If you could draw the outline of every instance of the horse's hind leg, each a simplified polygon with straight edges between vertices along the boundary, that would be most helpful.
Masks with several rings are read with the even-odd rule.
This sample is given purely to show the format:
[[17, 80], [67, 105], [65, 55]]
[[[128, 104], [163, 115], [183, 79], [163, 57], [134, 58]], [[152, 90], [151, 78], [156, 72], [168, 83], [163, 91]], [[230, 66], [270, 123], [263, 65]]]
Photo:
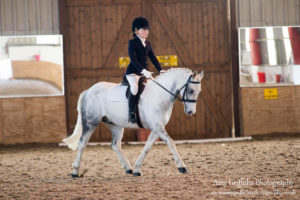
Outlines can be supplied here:
[[81, 137], [79, 141], [77, 153], [76, 158], [72, 165], [73, 169], [71, 175], [74, 179], [74, 177], [78, 177], [79, 172], [80, 164], [82, 153], [88, 142], [90, 137], [94, 131], [95, 130], [95, 126], [93, 127], [89, 127], [83, 126], [83, 132]]
[[122, 166], [125, 170], [127, 174], [132, 174], [133, 172], [132, 167], [129, 162], [128, 160], [123, 153], [121, 149], [121, 141], [123, 137], [124, 128], [119, 127], [110, 125], [112, 126], [109, 126], [110, 129], [112, 134], [112, 141], [111, 145], [113, 150], [116, 152], [117, 156], [120, 161]]

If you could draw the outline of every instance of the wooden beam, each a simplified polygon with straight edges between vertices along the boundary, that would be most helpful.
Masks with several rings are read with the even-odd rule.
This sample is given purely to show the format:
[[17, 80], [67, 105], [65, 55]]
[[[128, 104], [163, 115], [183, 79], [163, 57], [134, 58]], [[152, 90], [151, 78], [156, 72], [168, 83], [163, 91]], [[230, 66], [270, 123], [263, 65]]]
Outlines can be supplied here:
[[[125, 73], [125, 69], [107, 68], [96, 68], [89, 67], [91, 68], [79, 69], [69, 69], [66, 78], [91, 78], [95, 77], [112, 76], [121, 76]], [[204, 70], [206, 74], [207, 73], [223, 73], [230, 72], [230, 68], [229, 70], [230, 65], [226, 64], [219, 64], [221, 65], [215, 64], [216, 65], [212, 64], [208, 65], [195, 65], [187, 67], [193, 71], [195, 70], [199, 71]], [[170, 67], [166, 68], [163, 69], [167, 70], [171, 68]]]
[[154, 11], [158, 17], [163, 27], [166, 31], [176, 50], [179, 56], [180, 56], [182, 60], [184, 65], [194, 65], [192, 57], [189, 55], [189, 51], [185, 48], [185, 45], [180, 37], [178, 33], [174, 27], [170, 22], [170, 20], [166, 13], [166, 12], [160, 4], [152, 4], [152, 7]]
[[109, 68], [103, 69], [104, 68], [99, 69], [69, 69], [68, 72], [67, 77], [68, 79], [75, 78], [86, 78], [103, 77], [108, 77], [106, 76], [115, 77], [119, 77], [123, 76], [124, 73], [125, 75], [125, 70], [123, 69], [113, 69]]
[[232, 66], [228, 63], [224, 63], [222, 64], [197, 64], [190, 66], [185, 66], [188, 68], [192, 70], [198, 70], [200, 72], [202, 70], [206, 71], [204, 72], [213, 73], [218, 73], [231, 72], [230, 67]]
[[[59, 3], [59, 27], [60, 31], [63, 36], [63, 44], [65, 44], [71, 40], [68, 40], [67, 31], [66, 27], [70, 24], [68, 24], [68, 19], [69, 11], [65, 5], [66, 4], [65, 0], [60, 0]], [[69, 92], [67, 92], [69, 88], [66, 79], [67, 81], [66, 70], [67, 72], [66, 67], [63, 67], [64, 73], [63, 72], [64, 80], [64, 89], [65, 97], [64, 95], [65, 108], [65, 112], [66, 128], [67, 130], [65, 131], [69, 132], [70, 130], [69, 124], [68, 109], [68, 96], [67, 98], [68, 93]], [[68, 45], [63, 47], [63, 66], [68, 66], [66, 65], [67, 57], [67, 46], [71, 46], [70, 45], [69, 43]]]
[[235, 136], [242, 136], [241, 130], [240, 111], [240, 88], [239, 83], [240, 85], [239, 68], [239, 64], [238, 43], [238, 29], [237, 31], [238, 24], [237, 19], [238, 21], [236, 10], [236, 1], [238, 4], [238, 1], [232, 0], [230, 2], [230, 15], [231, 23], [230, 21], [231, 39], [231, 51], [232, 75], [232, 90], [233, 106], [232, 104], [233, 110], [233, 120], [234, 132]]
[[114, 58], [115, 60], [117, 56], [116, 52], [118, 52], [118, 48], [121, 46], [122, 38], [122, 37], [127, 36], [128, 36], [129, 32], [129, 28], [131, 27], [131, 23], [134, 18], [136, 15], [137, 6], [131, 6], [128, 11], [124, 21], [118, 33], [115, 41], [111, 48], [108, 56], [103, 66], [104, 68], [108, 68], [111, 67], [112, 64], [110, 63], [114, 63]]
[[139, 4], [140, 1], [138, 0], [66, 0], [66, 6], [103, 6], [120, 5], [124, 5]]
[[[4, 103], [1, 103], [5, 100], [1, 99], [0, 100], [0, 144], [3, 144], [4, 142], [4, 127], [3, 129], [4, 125], [3, 111], [2, 104]], [[1, 1], [0, 3], [1, 5]]]
[[[163, 1], [163, 4], [169, 4], [167, 5], [171, 4], [184, 3], [196, 3], [203, 2], [207, 2], [207, 0], [163, 0], [165, 1], [159, 0], [151, 0], [152, 3], [158, 3], [162, 4]], [[217, 2], [221, 0], [219, 0], [209, 0], [209, 2]]]
[[196, 70], [200, 72], [202, 70], [204, 70], [206, 74], [207, 73], [227, 73], [231, 72], [230, 67], [232, 66], [228, 63], [223, 63], [225, 64], [197, 64], [188, 66], [170, 67], [165, 67], [162, 69], [167, 70], [171, 68], [187, 68], [193, 71]]

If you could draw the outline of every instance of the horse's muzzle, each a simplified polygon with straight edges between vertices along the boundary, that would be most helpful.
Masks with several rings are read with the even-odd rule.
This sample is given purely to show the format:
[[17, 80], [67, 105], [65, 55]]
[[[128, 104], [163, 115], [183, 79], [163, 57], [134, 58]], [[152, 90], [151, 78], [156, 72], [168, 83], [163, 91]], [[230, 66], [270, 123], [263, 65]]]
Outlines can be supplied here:
[[193, 115], [193, 113], [194, 112], [190, 111], [186, 114], [191, 115]]
[[189, 116], [191, 116], [195, 114], [195, 112], [194, 112], [190, 110], [191, 111], [184, 112]]

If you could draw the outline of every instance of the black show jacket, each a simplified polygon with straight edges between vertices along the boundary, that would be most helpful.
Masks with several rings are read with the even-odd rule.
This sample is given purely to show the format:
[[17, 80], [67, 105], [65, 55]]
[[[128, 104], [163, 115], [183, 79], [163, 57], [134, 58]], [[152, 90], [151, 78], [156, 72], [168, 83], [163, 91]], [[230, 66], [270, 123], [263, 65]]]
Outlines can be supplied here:
[[152, 49], [151, 45], [149, 41], [145, 41], [146, 45], [145, 48], [143, 45], [141, 40], [136, 36], [133, 39], [129, 40], [128, 50], [130, 59], [130, 63], [127, 68], [126, 73], [126, 75], [131, 74], [143, 75], [140, 72], [144, 69], [148, 70], [147, 61], [147, 57], [149, 57], [151, 61], [157, 70], [160, 71], [161, 67]]

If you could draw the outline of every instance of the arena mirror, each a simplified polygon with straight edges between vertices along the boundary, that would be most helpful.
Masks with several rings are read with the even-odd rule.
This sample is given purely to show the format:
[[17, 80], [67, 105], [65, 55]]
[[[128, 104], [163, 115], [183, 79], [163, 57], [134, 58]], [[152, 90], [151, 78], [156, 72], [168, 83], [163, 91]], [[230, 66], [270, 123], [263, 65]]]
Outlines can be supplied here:
[[64, 95], [63, 54], [63, 44], [62, 35], [37, 35], [33, 36], [0, 36], [0, 98], [17, 97], [48, 96], [59, 96]]
[[240, 87], [279, 86], [300, 85], [300, 27], [282, 26], [284, 27], [255, 27], [239, 28], [239, 55], [240, 77]]

